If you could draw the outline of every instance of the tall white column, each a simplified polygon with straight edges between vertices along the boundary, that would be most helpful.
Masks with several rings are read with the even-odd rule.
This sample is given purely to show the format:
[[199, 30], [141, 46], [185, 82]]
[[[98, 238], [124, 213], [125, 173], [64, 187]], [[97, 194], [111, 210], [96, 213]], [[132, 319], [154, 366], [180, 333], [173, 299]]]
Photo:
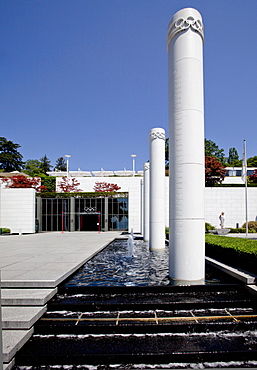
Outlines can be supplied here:
[[205, 275], [204, 260], [205, 253], [204, 212], [204, 189], [205, 185], [204, 172], [204, 106], [203, 83], [203, 58], [202, 54], [203, 40], [203, 27], [201, 14], [197, 10], [190, 8], [186, 8], [177, 12], [172, 18], [169, 24], [167, 38], [168, 47], [169, 113], [170, 177], [170, 219], [169, 223], [170, 233], [169, 237], [170, 243], [170, 276], [174, 284], [194, 284], [203, 283]]
[[147, 161], [144, 165], [144, 175], [143, 190], [144, 204], [143, 202], [144, 209], [144, 213], [143, 211], [144, 217], [144, 224], [143, 233], [144, 241], [149, 241], [149, 187], [150, 167], [150, 163], [148, 162]]
[[165, 248], [165, 130], [162, 128], [153, 128], [150, 132], [149, 136], [150, 146], [150, 212], [149, 235], [149, 246], [151, 250], [159, 250]]

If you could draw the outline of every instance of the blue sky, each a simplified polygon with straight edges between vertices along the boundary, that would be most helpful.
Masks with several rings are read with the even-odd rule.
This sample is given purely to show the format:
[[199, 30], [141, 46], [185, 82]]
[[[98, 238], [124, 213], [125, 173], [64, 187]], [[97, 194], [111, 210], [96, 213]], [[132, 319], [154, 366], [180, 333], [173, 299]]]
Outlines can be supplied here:
[[20, 151], [25, 159], [38, 159], [46, 154], [54, 166], [56, 158], [70, 154], [70, 170], [99, 170], [102, 166], [105, 170], [132, 169], [131, 154], [137, 154], [136, 169], [140, 170], [149, 158], [148, 134], [152, 127], [163, 127], [168, 137], [168, 94], [166, 38], [168, 23], [175, 12], [184, 7], [194, 7], [202, 13], [205, 29], [204, 59], [205, 93], [205, 137], [217, 143], [228, 154], [229, 147], [235, 147], [242, 158], [243, 139], [247, 139], [247, 157], [257, 155], [257, 49], [256, 26], [257, 0], [41, 0], [0, 0], [0, 103], [1, 135], [21, 145]]

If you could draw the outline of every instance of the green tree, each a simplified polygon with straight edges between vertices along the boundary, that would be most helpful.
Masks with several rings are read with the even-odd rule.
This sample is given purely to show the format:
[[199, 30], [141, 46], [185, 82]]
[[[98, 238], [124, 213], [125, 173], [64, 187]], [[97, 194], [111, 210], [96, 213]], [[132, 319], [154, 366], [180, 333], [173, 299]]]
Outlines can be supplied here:
[[15, 171], [19, 171], [23, 169], [24, 162], [22, 161], [23, 157], [18, 151], [18, 148], [20, 148], [20, 145], [8, 140], [4, 137], [0, 137], [0, 169], [1, 169], [7, 172]]
[[205, 156], [217, 158], [217, 160], [221, 162], [223, 164], [225, 164], [226, 159], [225, 158], [224, 149], [220, 149], [216, 143], [210, 140], [206, 139], [205, 140]]
[[55, 192], [56, 186], [56, 177], [43, 175], [42, 177], [41, 175], [41, 185], [43, 185], [46, 189], [47, 187], [47, 191], [51, 192]]
[[51, 165], [51, 161], [48, 159], [46, 155], [45, 155], [41, 158], [40, 159], [40, 168], [43, 174], [45, 174], [49, 171], [50, 171], [53, 166]]
[[43, 174], [41, 167], [41, 163], [39, 160], [35, 159], [28, 159], [25, 163], [24, 167], [24, 171], [22, 171], [32, 177], [44, 175]]
[[55, 168], [56, 169], [60, 171], [66, 171], [67, 168], [65, 159], [63, 157], [59, 157], [56, 161]]
[[252, 167], [257, 167], [257, 156], [253, 156], [255, 157], [249, 157], [247, 160], [247, 166]]
[[242, 161], [239, 160], [238, 150], [237, 152], [236, 148], [233, 147], [229, 149], [229, 155], [227, 161], [229, 165], [234, 167], [237, 166], [241, 166], [242, 162]]

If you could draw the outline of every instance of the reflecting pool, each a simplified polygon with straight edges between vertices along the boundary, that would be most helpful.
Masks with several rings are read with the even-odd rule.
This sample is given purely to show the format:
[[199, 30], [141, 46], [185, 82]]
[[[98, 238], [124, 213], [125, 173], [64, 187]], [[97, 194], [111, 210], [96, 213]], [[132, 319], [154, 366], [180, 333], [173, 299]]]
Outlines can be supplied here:
[[[149, 243], [141, 240], [134, 240], [135, 257], [131, 257], [128, 251], [127, 240], [118, 240], [113, 242], [91, 259], [76, 272], [70, 279], [65, 282], [65, 286], [145, 286], [166, 285], [170, 284], [168, 273], [169, 269], [168, 264], [168, 256], [169, 248], [167, 247], [161, 251], [149, 251]], [[206, 283], [208, 284], [229, 282], [229, 278], [223, 276], [220, 271], [216, 271], [207, 265], [206, 268]]]

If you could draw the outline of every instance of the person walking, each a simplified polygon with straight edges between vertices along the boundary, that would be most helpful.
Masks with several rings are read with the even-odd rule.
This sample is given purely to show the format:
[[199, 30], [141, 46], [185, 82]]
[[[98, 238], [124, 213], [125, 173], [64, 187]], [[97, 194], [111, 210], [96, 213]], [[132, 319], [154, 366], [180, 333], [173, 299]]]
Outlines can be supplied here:
[[221, 212], [220, 216], [219, 217], [221, 229], [225, 229], [224, 228], [225, 217], [224, 212]]

